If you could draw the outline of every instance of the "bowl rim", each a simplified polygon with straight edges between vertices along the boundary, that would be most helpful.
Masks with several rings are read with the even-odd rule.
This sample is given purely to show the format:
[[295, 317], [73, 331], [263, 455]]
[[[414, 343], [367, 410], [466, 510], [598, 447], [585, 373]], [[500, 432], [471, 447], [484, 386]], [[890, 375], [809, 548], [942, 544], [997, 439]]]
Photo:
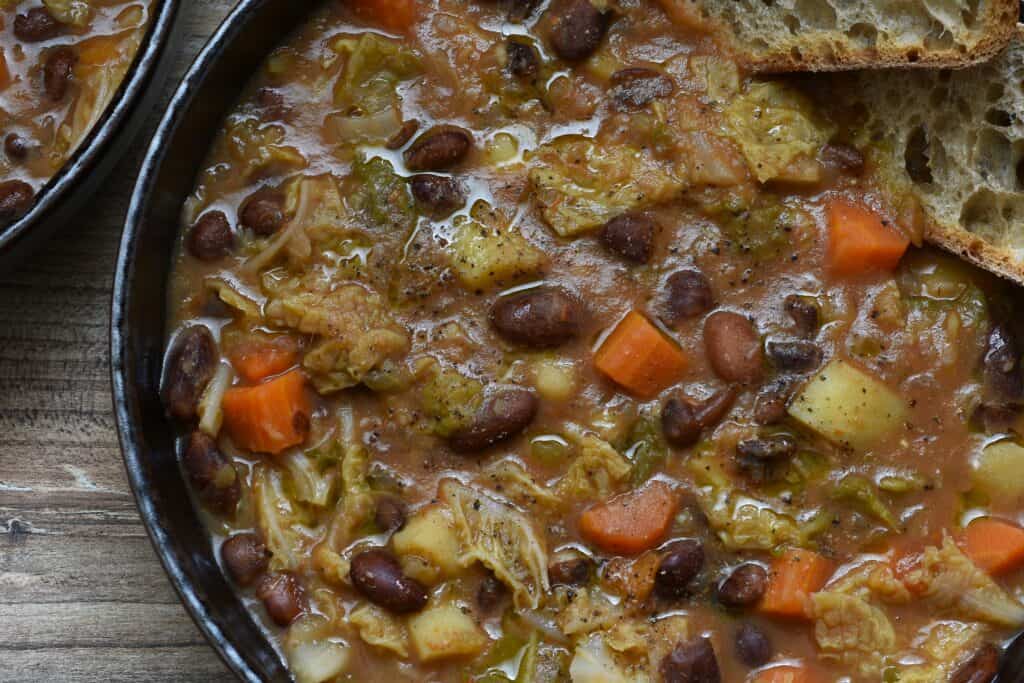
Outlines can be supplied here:
[[164, 55], [173, 42], [171, 38], [179, 11], [184, 3], [180, 0], [155, 0], [153, 5], [156, 9], [131, 65], [102, 116], [71, 155], [54, 175], [48, 179], [36, 195], [29, 211], [7, 226], [0, 226], [0, 254], [13, 249], [37, 226], [44, 223], [47, 215], [59, 208], [74, 192], [81, 179], [95, 170], [118, 136], [123, 125], [142, 101], [153, 82], [153, 76], [158, 69]]
[[156, 179], [168, 152], [167, 143], [179, 126], [181, 116], [193, 102], [200, 83], [220, 56], [221, 52], [237, 38], [242, 29], [245, 17], [272, 0], [240, 0], [210, 36], [177, 85], [152, 136], [136, 176], [117, 256], [111, 300], [110, 339], [110, 365], [113, 407], [119, 442], [129, 483], [143, 523], [157, 556], [188, 614], [224, 663], [240, 680], [257, 683], [262, 680], [230, 637], [210, 616], [203, 601], [185, 572], [180, 557], [170, 549], [169, 534], [160, 524], [157, 508], [150, 494], [148, 481], [142, 464], [145, 456], [138, 424], [130, 409], [126, 373], [130, 353], [126, 326], [126, 314], [135, 295], [133, 288], [135, 273], [133, 257], [146, 211], [153, 198]]

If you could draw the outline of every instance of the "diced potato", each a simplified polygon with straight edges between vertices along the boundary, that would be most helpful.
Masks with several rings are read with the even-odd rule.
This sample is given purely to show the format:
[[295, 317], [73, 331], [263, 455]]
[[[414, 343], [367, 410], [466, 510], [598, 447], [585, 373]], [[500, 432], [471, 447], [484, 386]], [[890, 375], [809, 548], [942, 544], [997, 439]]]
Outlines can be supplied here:
[[983, 449], [976, 460], [973, 481], [979, 491], [1000, 502], [1012, 503], [1024, 497], [1024, 447], [1012, 441], [1006, 440], [990, 444]]
[[545, 359], [537, 362], [533, 370], [535, 387], [542, 398], [547, 401], [556, 402], [568, 401], [574, 395], [576, 388], [576, 371], [574, 365], [569, 361], [554, 359]]
[[485, 633], [472, 618], [453, 605], [445, 605], [427, 609], [423, 612], [409, 619], [410, 638], [414, 651], [422, 662], [426, 662], [453, 657], [470, 656], [478, 654], [488, 646], [489, 640]]
[[403, 529], [394, 535], [392, 539], [395, 552], [400, 555], [410, 555], [422, 558], [439, 569], [444, 574], [450, 576], [456, 574], [461, 569], [458, 559], [460, 552], [460, 546], [451, 514], [447, 507], [440, 505], [432, 505], [422, 509], [409, 519]]
[[288, 652], [288, 661], [297, 683], [321, 683], [333, 679], [344, 671], [348, 664], [350, 652], [348, 648], [342, 644], [326, 641], [300, 643]]
[[789, 412], [792, 417], [831, 441], [861, 451], [869, 449], [897, 429], [907, 419], [907, 410], [904, 400], [894, 391], [877, 379], [848, 363], [838, 359], [831, 362], [808, 381], [789, 407]]
[[452, 267], [464, 285], [474, 289], [486, 289], [497, 285], [511, 283], [537, 274], [547, 262], [543, 254], [512, 227], [507, 225], [503, 217], [484, 203], [479, 203], [472, 209], [472, 218], [458, 217], [455, 222], [455, 231], [451, 257]]

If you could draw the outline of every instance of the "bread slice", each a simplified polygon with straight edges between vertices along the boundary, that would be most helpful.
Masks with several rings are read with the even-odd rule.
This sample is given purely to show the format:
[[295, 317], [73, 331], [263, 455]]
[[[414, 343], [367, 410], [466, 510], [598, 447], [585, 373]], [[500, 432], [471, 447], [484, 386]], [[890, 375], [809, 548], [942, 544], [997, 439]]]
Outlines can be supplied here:
[[959, 67], [982, 62], [1002, 49], [1013, 35], [1020, 7], [1017, 0], [660, 0], [666, 11], [678, 23], [710, 33], [749, 69], [761, 72], [826, 71], [898, 66]]
[[917, 197], [927, 217], [925, 238], [979, 265], [1024, 284], [1024, 27], [1017, 30], [1009, 46], [991, 62], [960, 70], [888, 70], [808, 79], [821, 99], [830, 101], [836, 111], [858, 118], [854, 142], [865, 151], [883, 185], [896, 198], [908, 192]]

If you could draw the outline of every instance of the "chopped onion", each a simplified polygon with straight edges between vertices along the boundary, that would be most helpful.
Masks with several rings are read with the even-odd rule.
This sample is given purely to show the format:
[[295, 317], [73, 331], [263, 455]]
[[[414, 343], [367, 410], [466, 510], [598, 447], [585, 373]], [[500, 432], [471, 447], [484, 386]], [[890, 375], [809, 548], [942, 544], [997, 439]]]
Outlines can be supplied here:
[[234, 375], [232, 367], [226, 363], [221, 363], [212, 379], [203, 394], [198, 407], [198, 411], [200, 418], [199, 429], [212, 437], [216, 437], [220, 430], [223, 419], [222, 402], [224, 394], [231, 385]]

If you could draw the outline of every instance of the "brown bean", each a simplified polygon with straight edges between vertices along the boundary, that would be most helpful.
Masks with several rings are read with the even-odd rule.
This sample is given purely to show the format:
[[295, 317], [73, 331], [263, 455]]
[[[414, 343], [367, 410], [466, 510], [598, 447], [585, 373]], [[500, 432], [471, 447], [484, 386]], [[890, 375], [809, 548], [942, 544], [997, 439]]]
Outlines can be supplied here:
[[784, 302], [784, 309], [793, 321], [796, 331], [802, 336], [808, 337], [812, 336], [817, 332], [819, 325], [819, 309], [817, 304], [799, 295], [788, 295]]
[[770, 639], [764, 631], [750, 623], [744, 623], [737, 630], [735, 636], [735, 646], [738, 659], [748, 667], [755, 668], [763, 666], [771, 660], [773, 653], [773, 647]]
[[674, 542], [667, 548], [667, 552], [662, 558], [655, 575], [654, 590], [657, 595], [666, 599], [678, 599], [684, 597], [689, 592], [691, 584], [703, 568], [705, 557], [702, 542], [691, 539]]
[[762, 378], [764, 359], [760, 337], [753, 323], [747, 318], [737, 313], [726, 311], [720, 311], [713, 314], [705, 321], [704, 334], [705, 349], [713, 369], [722, 378], [731, 382], [754, 383]]
[[234, 243], [234, 237], [226, 215], [221, 211], [209, 211], [201, 216], [191, 229], [188, 239], [188, 249], [197, 258], [204, 261], [215, 261], [227, 255], [230, 251]]
[[454, 451], [465, 454], [479, 452], [519, 434], [532, 422], [537, 410], [537, 400], [532, 392], [520, 388], [500, 389], [487, 398], [469, 426], [456, 432], [449, 437], [449, 444]]
[[506, 340], [533, 348], [548, 348], [558, 346], [576, 337], [581, 331], [583, 316], [582, 305], [562, 288], [541, 286], [499, 297], [490, 310], [490, 321], [495, 330]]
[[548, 577], [552, 585], [579, 586], [586, 585], [590, 580], [594, 567], [593, 561], [584, 557], [578, 557], [553, 563], [548, 566]]
[[350, 569], [350, 579], [354, 588], [370, 601], [395, 613], [406, 613], [418, 611], [424, 607], [428, 599], [427, 589], [416, 580], [406, 576], [398, 562], [391, 553], [381, 548], [376, 548], [359, 553], [352, 558]]
[[201, 431], [197, 430], [191, 434], [182, 458], [183, 467], [198, 498], [210, 509], [221, 514], [230, 516], [236, 508], [241, 494], [241, 488], [238, 474], [230, 460], [221, 452], [214, 439]]
[[991, 644], [986, 644], [971, 656], [968, 660], [958, 667], [949, 679], [950, 683], [991, 683], [999, 672], [999, 665], [1000, 653], [998, 648]]
[[552, 49], [556, 55], [567, 61], [580, 61], [592, 55], [600, 46], [608, 26], [608, 16], [600, 11], [588, 0], [559, 0], [551, 7], [552, 22], [548, 38]]
[[824, 146], [821, 153], [821, 160], [828, 165], [854, 176], [862, 176], [865, 169], [865, 159], [862, 153], [855, 147], [840, 143], [829, 143]]
[[265, 576], [257, 588], [256, 595], [263, 603], [269, 617], [278, 625], [284, 627], [290, 625], [301, 614], [307, 609], [307, 600], [305, 590], [295, 575], [290, 573]]
[[720, 390], [704, 401], [696, 402], [684, 397], [675, 397], [666, 402], [662, 412], [662, 430], [666, 440], [672, 445], [679, 448], [684, 448], [697, 444], [703, 431], [716, 425], [728, 412], [737, 396], [734, 388]]
[[970, 425], [988, 434], [992, 434], [1012, 431], [1014, 425], [1020, 417], [1024, 408], [1019, 405], [1015, 405], [992, 403], [980, 403], [973, 411], [970, 418]]
[[506, 49], [508, 60], [508, 70], [515, 77], [526, 80], [533, 80], [539, 73], [541, 60], [537, 49], [531, 45], [518, 40], [509, 40], [506, 44]]
[[762, 389], [756, 397], [754, 407], [754, 418], [757, 423], [763, 425], [771, 425], [782, 421], [786, 416], [789, 401], [796, 387], [797, 382], [795, 378], [789, 377], [781, 377], [774, 380]]
[[746, 563], [734, 569], [730, 574], [717, 588], [717, 599], [723, 605], [734, 608], [750, 607], [757, 604], [763, 596], [767, 588], [768, 576], [767, 571], [759, 565], [752, 563]]
[[376, 502], [375, 515], [375, 523], [378, 528], [385, 532], [391, 532], [399, 530], [404, 526], [407, 517], [406, 506], [402, 500], [391, 496], [380, 497]]
[[243, 587], [252, 585], [268, 568], [271, 554], [259, 535], [251, 532], [234, 535], [226, 540], [221, 547], [221, 557], [224, 565], [234, 582]]
[[998, 323], [991, 328], [987, 341], [987, 346], [982, 362], [985, 387], [988, 394], [1005, 402], [1015, 402], [1024, 397], [1024, 380], [1021, 373], [1021, 355], [1020, 348], [1012, 331], [1006, 324]]
[[769, 341], [766, 345], [766, 352], [778, 371], [788, 373], [803, 373], [816, 369], [821, 363], [823, 356], [823, 351], [814, 342], [800, 340], [781, 342]]
[[239, 216], [241, 226], [251, 230], [259, 235], [268, 236], [277, 232], [285, 222], [284, 205], [285, 198], [281, 192], [268, 188], [262, 188], [247, 199], [242, 206]]
[[666, 285], [666, 319], [671, 324], [676, 325], [687, 319], [701, 315], [713, 308], [714, 300], [710, 282], [703, 273], [695, 269], [685, 269], [673, 273], [668, 279]]
[[219, 357], [216, 342], [207, 327], [200, 325], [196, 325], [185, 330], [178, 336], [173, 347], [168, 354], [163, 396], [165, 404], [171, 416], [183, 421], [189, 421], [196, 418], [198, 404], [204, 390], [215, 372]]
[[606, 223], [602, 230], [601, 239], [606, 248], [610, 251], [629, 261], [640, 264], [648, 263], [654, 251], [654, 242], [657, 226], [653, 219], [642, 213], [632, 212], [617, 216]]
[[713, 646], [708, 639], [701, 637], [690, 641], [679, 643], [663, 660], [660, 666], [660, 672], [665, 683], [720, 683], [721, 676]]
[[737, 455], [752, 461], [777, 461], [791, 457], [795, 454], [797, 447], [796, 443], [789, 435], [778, 434], [758, 438], [742, 440], [737, 445]]
[[611, 79], [612, 87], [610, 93], [613, 101], [618, 109], [626, 111], [640, 109], [656, 99], [668, 97], [674, 90], [674, 83], [669, 77], [653, 69], [635, 67], [621, 70], [612, 75]]
[[476, 594], [476, 600], [477, 604], [483, 612], [491, 612], [504, 600], [508, 592], [504, 584], [492, 574], [489, 573], [482, 581], [478, 587]]
[[4, 142], [4, 146], [5, 152], [8, 158], [13, 161], [22, 161], [28, 156], [29, 150], [29, 142], [19, 135], [14, 133], [6, 135]]
[[471, 133], [463, 128], [447, 125], [440, 125], [432, 128], [420, 135], [416, 140], [403, 154], [407, 167], [413, 171], [437, 171], [449, 169], [465, 159], [473, 147], [473, 138]]
[[26, 182], [19, 180], [0, 181], [0, 225], [11, 223], [26, 213], [32, 206], [35, 195], [33, 188]]
[[19, 14], [15, 17], [13, 29], [15, 37], [23, 42], [32, 43], [48, 40], [60, 35], [62, 31], [62, 24], [53, 17], [45, 7], [36, 7], [23, 14]]
[[404, 122], [399, 130], [387, 140], [385, 144], [386, 148], [392, 150], [397, 150], [406, 145], [412, 138], [418, 130], [420, 125], [418, 121], [414, 120], [410, 120]]
[[437, 219], [445, 218], [464, 206], [466, 202], [466, 193], [461, 183], [454, 178], [429, 174], [414, 175], [410, 180], [410, 188], [413, 196], [417, 203], [427, 215]]
[[69, 47], [61, 47], [49, 52], [44, 67], [44, 89], [47, 96], [51, 101], [58, 102], [64, 99], [74, 77], [74, 67], [78, 60], [78, 57], [74, 50]]

